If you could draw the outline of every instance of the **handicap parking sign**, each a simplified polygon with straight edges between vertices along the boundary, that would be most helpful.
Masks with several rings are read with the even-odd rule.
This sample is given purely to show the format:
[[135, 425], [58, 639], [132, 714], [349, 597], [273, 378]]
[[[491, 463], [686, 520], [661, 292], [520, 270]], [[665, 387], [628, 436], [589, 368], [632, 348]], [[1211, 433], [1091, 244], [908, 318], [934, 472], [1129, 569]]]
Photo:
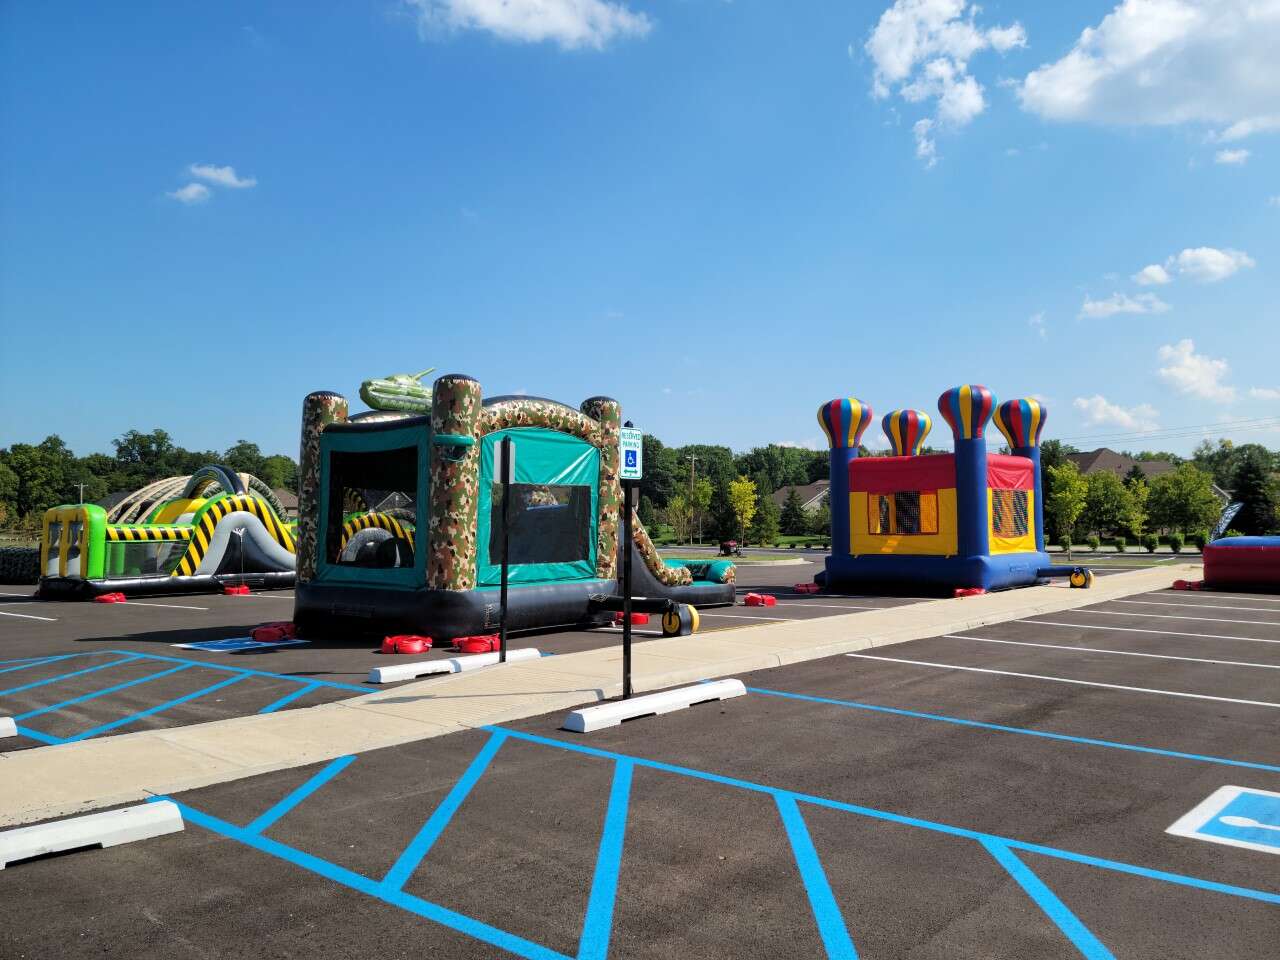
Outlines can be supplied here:
[[1280, 793], [1236, 786], [1223, 786], [1170, 826], [1166, 832], [1170, 834], [1267, 853], [1280, 854]]

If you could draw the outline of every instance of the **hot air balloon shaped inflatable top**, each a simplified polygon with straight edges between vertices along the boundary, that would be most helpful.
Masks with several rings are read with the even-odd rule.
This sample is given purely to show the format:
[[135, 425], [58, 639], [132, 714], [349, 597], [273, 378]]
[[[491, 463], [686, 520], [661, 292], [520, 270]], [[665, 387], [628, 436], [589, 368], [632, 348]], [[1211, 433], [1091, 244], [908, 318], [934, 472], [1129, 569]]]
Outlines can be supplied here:
[[[1039, 443], [1047, 415], [1044, 406], [1033, 397], [1000, 403], [985, 385], [965, 384], [943, 392], [937, 410], [951, 430], [954, 453], [921, 454], [933, 423], [928, 413], [913, 409], [897, 409], [882, 417], [882, 427], [890, 446], [890, 456], [858, 457], [857, 445], [871, 416], [870, 406], [854, 399], [834, 400], [820, 408], [819, 418], [831, 444], [832, 553], [818, 582], [832, 589], [890, 585], [897, 587], [988, 590], [1033, 584], [1051, 576], [1071, 574], [1073, 568], [1053, 568], [1044, 549]], [[1012, 451], [1007, 455], [987, 452], [987, 425], [993, 421]]]

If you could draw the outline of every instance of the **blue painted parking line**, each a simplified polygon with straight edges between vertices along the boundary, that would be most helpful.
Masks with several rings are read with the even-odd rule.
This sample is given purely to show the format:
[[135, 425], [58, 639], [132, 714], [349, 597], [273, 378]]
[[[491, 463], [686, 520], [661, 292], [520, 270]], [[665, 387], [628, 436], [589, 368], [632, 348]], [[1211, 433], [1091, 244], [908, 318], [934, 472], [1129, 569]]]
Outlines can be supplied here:
[[[309, 683], [336, 689], [349, 690], [364, 694], [376, 692], [376, 688], [320, 679], [308, 676], [304, 677], [295, 676], [201, 661], [196, 661], [150, 653], [142, 653], [138, 656], [154, 660], [181, 663], [194, 663], [201, 668], [291, 681], [301, 683]], [[132, 651], [113, 650], [107, 652], [118, 653], [128, 653]]]
[[219, 690], [246, 679], [243, 675], [227, 678], [195, 692], [153, 706], [64, 739], [63, 742], [76, 742], [129, 724], [146, 717], [151, 716]]
[[1269, 764], [1176, 751], [1146, 746], [1004, 725], [918, 711], [762, 688], [747, 687], [750, 693], [919, 719], [941, 722], [985, 730], [1024, 735], [1077, 744], [1124, 750], [1166, 757], [1280, 773], [1280, 766]]
[[0, 690], [0, 696], [7, 696], [42, 686], [127, 663], [142, 659], [137, 655], [129, 655], [117, 660], [115, 660], [36, 681], [8, 689]]
[[287, 795], [249, 824], [245, 829], [249, 833], [260, 834], [326, 783], [339, 774], [356, 759], [355, 755], [346, 755], [332, 761], [301, 785]]
[[465, 915], [398, 890], [389, 889], [385, 883], [371, 879], [325, 860], [258, 834], [252, 833], [168, 797], [151, 797], [150, 801], [170, 800], [178, 805], [186, 821], [260, 851], [366, 895], [432, 921], [528, 960], [573, 960], [564, 955]]
[[983, 845], [1055, 925], [1065, 934], [1087, 960], [1115, 960], [1114, 956], [1037, 875], [1018, 858], [1006, 844], [988, 840]]
[[173, 667], [157, 673], [123, 682], [110, 687], [37, 709], [18, 715], [14, 719], [19, 721], [53, 712], [58, 712], [68, 707], [80, 704], [122, 690], [150, 682], [182, 671], [191, 668], [195, 664], [187, 664]]
[[785, 829], [829, 960], [857, 960], [857, 953], [800, 811], [793, 795], [778, 793], [774, 797]]
[[308, 644], [309, 641], [297, 638], [270, 642], [255, 640], [249, 637], [237, 637], [218, 640], [202, 641], [187, 643], [171, 644], [176, 648], [200, 650], [207, 652], [218, 652], [231, 653], [251, 650]]
[[274, 712], [282, 708], [290, 703], [315, 690], [320, 688], [319, 684], [311, 683], [307, 683], [277, 700], [260, 710], [258, 714], [265, 714]]
[[1280, 854], [1280, 793], [1238, 786], [1223, 786], [1170, 826], [1166, 833], [1259, 852]]
[[578, 960], [606, 960], [612, 928], [618, 881], [622, 857], [626, 823], [634, 765], [629, 761], [618, 761], [615, 765], [614, 775], [597, 857], [597, 861], [578, 949]]
[[[66, 655], [54, 656], [39, 658], [29, 658], [15, 666], [10, 666], [0, 669], [0, 674], [22, 670], [79, 656], [90, 655], [88, 654], [70, 654]], [[17, 661], [5, 661], [12, 663]]]
[[456, 783], [421, 829], [419, 833], [402, 853], [383, 879], [382, 883], [388, 890], [400, 890], [443, 831], [471, 790], [486, 770], [490, 762], [507, 738], [507, 732], [500, 730], [491, 730], [491, 735], [463, 775]]

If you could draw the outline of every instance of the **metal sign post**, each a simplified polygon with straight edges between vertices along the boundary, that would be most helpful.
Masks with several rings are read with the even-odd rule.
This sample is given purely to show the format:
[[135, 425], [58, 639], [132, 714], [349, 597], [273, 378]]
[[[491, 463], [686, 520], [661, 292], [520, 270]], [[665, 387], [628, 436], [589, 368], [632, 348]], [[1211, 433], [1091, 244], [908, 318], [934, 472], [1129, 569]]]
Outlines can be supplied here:
[[509, 532], [509, 511], [515, 472], [514, 467], [515, 456], [513, 443], [509, 435], [503, 437], [495, 452], [495, 477], [502, 485], [502, 508], [501, 513], [502, 539], [500, 599], [499, 661], [504, 664], [507, 659], [508, 617]]
[[620, 459], [620, 476], [623, 489], [623, 665], [623, 699], [629, 699], [632, 695], [631, 666], [632, 624], [632, 562], [633, 540], [633, 506], [634, 492], [642, 475], [642, 432], [634, 427], [632, 421], [628, 421], [619, 433]]

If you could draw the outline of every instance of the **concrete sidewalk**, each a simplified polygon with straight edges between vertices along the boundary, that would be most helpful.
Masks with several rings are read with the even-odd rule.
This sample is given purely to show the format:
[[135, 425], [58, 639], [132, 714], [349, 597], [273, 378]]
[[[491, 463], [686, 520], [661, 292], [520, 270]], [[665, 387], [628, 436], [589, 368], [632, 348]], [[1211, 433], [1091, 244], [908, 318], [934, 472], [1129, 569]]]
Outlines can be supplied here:
[[[618, 696], [621, 691], [621, 649], [616, 646], [424, 680], [385, 691], [325, 705], [0, 754], [0, 825], [15, 825], [191, 789], [490, 724], [534, 716]], [[1199, 568], [1172, 565], [1099, 578], [1088, 591], [1048, 585], [955, 600], [947, 599], [815, 619], [767, 623], [714, 634], [646, 641], [633, 649], [633, 684], [639, 692], [971, 629], [1162, 589]]]

